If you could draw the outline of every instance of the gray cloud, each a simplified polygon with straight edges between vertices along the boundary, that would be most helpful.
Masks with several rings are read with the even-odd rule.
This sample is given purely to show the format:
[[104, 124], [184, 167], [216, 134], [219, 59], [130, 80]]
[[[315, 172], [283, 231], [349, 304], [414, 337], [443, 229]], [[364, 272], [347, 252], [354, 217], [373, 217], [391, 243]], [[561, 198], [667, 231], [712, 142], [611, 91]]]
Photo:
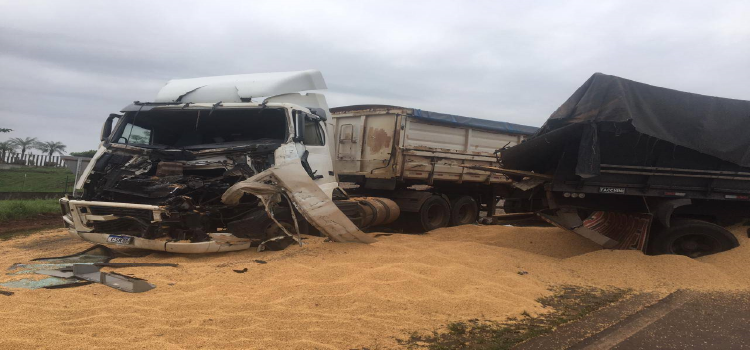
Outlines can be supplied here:
[[328, 96], [330, 106], [358, 103], [386, 103], [539, 126], [547, 116], [593, 73], [599, 71], [665, 87], [718, 96], [748, 99], [746, 86], [750, 78], [750, 27], [746, 23], [750, 10], [747, 1], [700, 2], [696, 1], [542, 1], [526, 2], [510, 1], [338, 2], [226, 1], [196, 2], [174, 1], [74, 1], [0, 1], [0, 126], [14, 128], [13, 134], [0, 134], [0, 138], [33, 136], [65, 142], [71, 151], [95, 148], [102, 119], [134, 100], [150, 100], [167, 79], [215, 75], [318, 68], [323, 72], [330, 89]]

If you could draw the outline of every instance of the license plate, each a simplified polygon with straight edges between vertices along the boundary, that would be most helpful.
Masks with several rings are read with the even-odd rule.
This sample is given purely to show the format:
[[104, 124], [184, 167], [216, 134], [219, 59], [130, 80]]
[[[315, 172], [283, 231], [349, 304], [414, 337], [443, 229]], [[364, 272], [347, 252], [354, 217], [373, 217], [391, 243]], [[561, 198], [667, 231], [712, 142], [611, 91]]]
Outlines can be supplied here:
[[107, 238], [107, 242], [117, 244], [124, 245], [128, 245], [132, 243], [133, 237], [127, 236], [109, 235]]

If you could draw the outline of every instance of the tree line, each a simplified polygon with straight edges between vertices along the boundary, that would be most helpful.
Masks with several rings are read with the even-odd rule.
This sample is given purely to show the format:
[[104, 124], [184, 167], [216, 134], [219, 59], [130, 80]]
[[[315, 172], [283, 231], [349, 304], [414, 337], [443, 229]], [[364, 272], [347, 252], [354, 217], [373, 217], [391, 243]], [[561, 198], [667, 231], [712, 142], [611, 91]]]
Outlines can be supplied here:
[[[53, 141], [39, 141], [37, 138], [28, 137], [24, 138], [12, 138], [6, 141], [0, 143], [0, 160], [4, 159], [5, 155], [11, 152], [15, 152], [20, 149], [21, 157], [25, 156], [27, 150], [34, 149], [39, 150], [51, 157], [56, 153], [60, 155], [64, 155], [67, 146], [61, 142]], [[92, 158], [96, 152], [96, 150], [87, 150], [89, 151], [77, 152], [70, 152], [70, 156], [87, 157]], [[0, 127], [0, 133], [8, 133], [13, 131], [12, 129]]]
[[20, 138], [10, 138], [8, 141], [0, 142], [0, 151], [4, 154], [8, 152], [15, 152], [20, 150], [21, 157], [25, 156], [27, 150], [36, 149], [41, 151], [51, 157], [53, 154], [57, 153], [64, 156], [66, 147], [63, 143], [55, 141], [40, 141], [36, 138], [32, 137]]

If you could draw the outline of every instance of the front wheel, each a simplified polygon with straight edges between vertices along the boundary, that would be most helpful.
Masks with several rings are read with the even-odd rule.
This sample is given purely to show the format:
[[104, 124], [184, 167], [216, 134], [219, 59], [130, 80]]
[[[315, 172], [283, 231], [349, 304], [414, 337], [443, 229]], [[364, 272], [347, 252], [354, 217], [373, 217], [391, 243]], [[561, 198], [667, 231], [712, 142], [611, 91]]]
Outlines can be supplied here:
[[708, 222], [697, 220], [674, 220], [673, 224], [669, 227], [660, 232], [656, 232], [656, 237], [651, 241], [652, 245], [651, 251], [656, 254], [669, 254], [684, 255], [693, 258], [709, 255], [732, 249], [739, 246], [739, 242], [733, 234], [722, 227]]

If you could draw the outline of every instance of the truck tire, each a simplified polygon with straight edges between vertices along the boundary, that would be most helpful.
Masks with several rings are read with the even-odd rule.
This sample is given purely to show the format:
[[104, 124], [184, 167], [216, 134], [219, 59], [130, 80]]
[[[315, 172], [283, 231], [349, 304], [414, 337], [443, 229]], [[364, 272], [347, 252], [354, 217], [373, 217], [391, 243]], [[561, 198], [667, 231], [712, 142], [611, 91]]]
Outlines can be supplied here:
[[699, 220], [682, 219], [680, 220], [673, 220], [671, 227], [666, 228], [662, 231], [655, 233], [657, 234], [651, 242], [652, 246], [651, 252], [655, 254], [669, 254], [684, 255], [693, 258], [717, 253], [731, 249], [739, 246], [739, 242], [733, 234], [722, 227], [708, 222]]
[[437, 195], [433, 195], [427, 198], [420, 208], [416, 219], [418, 220], [418, 227], [421, 231], [426, 232], [439, 228], [446, 227], [450, 222], [451, 212], [449, 203], [444, 199]]
[[451, 226], [456, 226], [476, 223], [479, 212], [478, 206], [475, 200], [470, 196], [461, 196], [454, 198], [451, 202]]
[[[285, 235], [282, 229], [269, 217], [265, 211], [261, 210], [252, 214], [248, 219], [248, 224], [252, 224], [257, 230], [257, 235], [247, 238], [256, 239], [256, 244], [275, 237]], [[277, 208], [274, 217], [291, 233], [295, 235], [296, 231], [290, 208], [280, 207]], [[287, 236], [280, 240], [267, 243], [265, 250], [282, 250], [295, 242], [293, 238]], [[308, 225], [298, 212], [297, 214], [298, 223], [302, 234], [307, 234]]]

